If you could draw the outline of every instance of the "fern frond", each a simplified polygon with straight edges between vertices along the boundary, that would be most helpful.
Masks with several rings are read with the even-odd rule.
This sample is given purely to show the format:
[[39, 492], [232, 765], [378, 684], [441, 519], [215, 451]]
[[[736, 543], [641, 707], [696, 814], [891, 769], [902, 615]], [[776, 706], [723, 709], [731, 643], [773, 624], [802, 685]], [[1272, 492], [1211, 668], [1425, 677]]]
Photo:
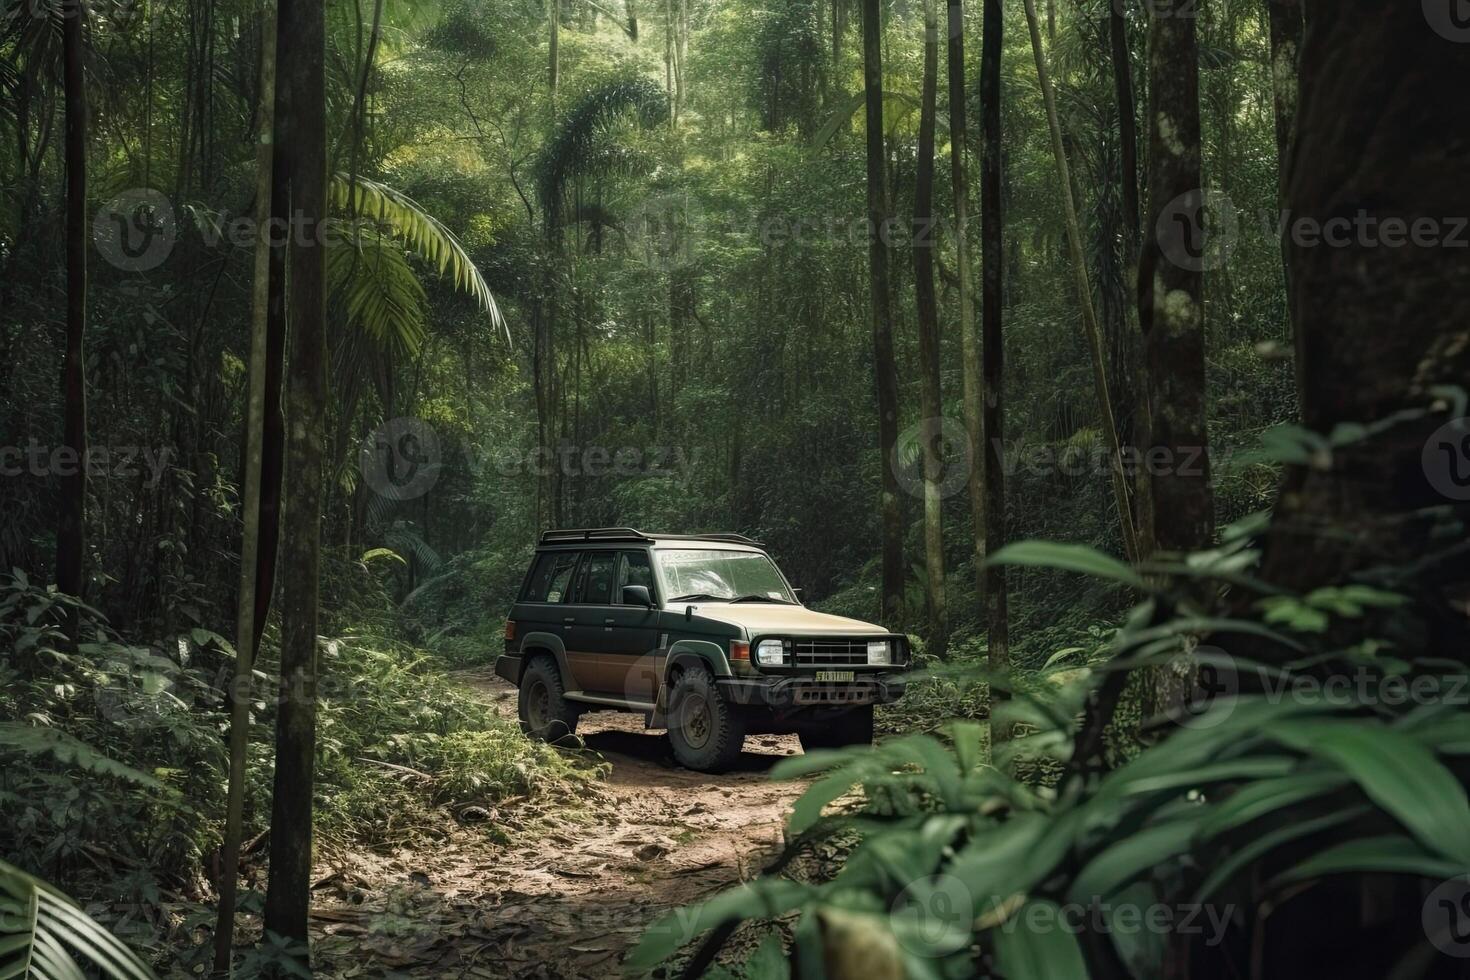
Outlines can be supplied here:
[[351, 242], [331, 245], [327, 252], [327, 273], [333, 296], [341, 306], [348, 324], [361, 330], [376, 343], [385, 348], [395, 346], [409, 356], [417, 353], [427, 335], [425, 316], [427, 298], [417, 276], [397, 242], [366, 229]]
[[331, 203], [337, 208], [380, 223], [424, 260], [434, 266], [441, 275], [450, 274], [456, 288], [471, 295], [489, 316], [495, 328], [504, 332], [509, 340], [508, 327], [484, 278], [456, 236], [437, 219], [406, 195], [382, 183], [360, 176], [354, 182], [346, 175], [336, 174], [330, 182]]
[[102, 975], [119, 980], [156, 980], [155, 973], [133, 951], [87, 915], [72, 900], [55, 887], [7, 863], [0, 860], [0, 977], [34, 978], [38, 980], [84, 980], [86, 975], [73, 956], [73, 950], [86, 958]]

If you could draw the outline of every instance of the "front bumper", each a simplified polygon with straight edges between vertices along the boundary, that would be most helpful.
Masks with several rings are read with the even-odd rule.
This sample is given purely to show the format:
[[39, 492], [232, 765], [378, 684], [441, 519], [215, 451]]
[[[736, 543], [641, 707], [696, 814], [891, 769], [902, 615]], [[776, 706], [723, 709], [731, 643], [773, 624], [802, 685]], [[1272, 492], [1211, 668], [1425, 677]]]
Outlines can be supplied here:
[[836, 707], [893, 703], [904, 695], [908, 681], [905, 673], [883, 673], [859, 674], [853, 681], [835, 682], [818, 682], [813, 677], [799, 675], [757, 678], [719, 678], [716, 682], [725, 701], [740, 705], [778, 709]]

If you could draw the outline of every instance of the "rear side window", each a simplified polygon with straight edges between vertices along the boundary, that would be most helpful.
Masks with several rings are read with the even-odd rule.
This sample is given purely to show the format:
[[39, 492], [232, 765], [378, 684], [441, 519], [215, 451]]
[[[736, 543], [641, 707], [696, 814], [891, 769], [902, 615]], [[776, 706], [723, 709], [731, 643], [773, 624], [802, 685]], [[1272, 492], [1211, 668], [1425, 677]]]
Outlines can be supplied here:
[[618, 557], [617, 552], [597, 552], [589, 555], [582, 576], [577, 596], [571, 601], [584, 604], [609, 604], [611, 600], [613, 579]]
[[613, 593], [613, 602], [621, 603], [623, 586], [640, 585], [649, 589], [650, 595], [654, 592], [653, 574], [647, 553], [639, 551], [622, 552], [622, 560], [619, 564], [618, 578]]
[[575, 552], [553, 552], [539, 555], [529, 583], [521, 600], [530, 602], [561, 602], [565, 600], [579, 554]]

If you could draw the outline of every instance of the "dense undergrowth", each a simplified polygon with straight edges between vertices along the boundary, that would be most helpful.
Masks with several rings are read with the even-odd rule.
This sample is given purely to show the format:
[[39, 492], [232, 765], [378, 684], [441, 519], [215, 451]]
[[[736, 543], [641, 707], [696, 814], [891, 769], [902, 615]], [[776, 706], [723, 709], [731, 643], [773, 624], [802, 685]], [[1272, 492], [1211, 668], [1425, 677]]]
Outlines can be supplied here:
[[[163, 903], [200, 903], [210, 898], [223, 819], [228, 718], [223, 697], [233, 669], [233, 650], [228, 639], [203, 627], [145, 642], [120, 637], [99, 613], [37, 586], [19, 572], [0, 583], [0, 859], [67, 885], [74, 894], [112, 909], [155, 910]], [[377, 600], [361, 591], [341, 608], [359, 621], [350, 631], [337, 615], [320, 654], [316, 823], [319, 852], [347, 846], [385, 847], [445, 834], [451, 822], [483, 820], [499, 803], [559, 801], [575, 807], [595, 771], [587, 762], [526, 739], [516, 726], [446, 674], [443, 660], [394, 636]], [[275, 697], [274, 640], [268, 631], [254, 678], [251, 743], [247, 772], [246, 842], [258, 839], [269, 822]], [[70, 652], [64, 642], [63, 623], [72, 612], [82, 617], [84, 641]], [[263, 860], [264, 848], [247, 848], [246, 862]], [[480, 825], [492, 838], [505, 839], [491, 821]]]

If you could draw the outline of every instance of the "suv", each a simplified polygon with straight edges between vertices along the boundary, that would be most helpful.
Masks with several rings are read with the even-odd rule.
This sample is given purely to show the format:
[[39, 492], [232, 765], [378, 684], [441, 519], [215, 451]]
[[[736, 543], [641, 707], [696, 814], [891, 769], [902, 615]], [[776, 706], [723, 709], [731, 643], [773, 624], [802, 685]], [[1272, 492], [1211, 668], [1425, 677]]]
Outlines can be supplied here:
[[874, 704], [896, 701], [904, 692], [909, 652], [906, 638], [874, 625], [806, 609], [762, 545], [739, 534], [679, 535], [641, 532], [630, 527], [545, 531], [505, 628], [505, 653], [496, 660], [495, 672], [519, 688], [519, 721], [528, 735], [552, 741], [574, 732], [582, 711], [619, 710], [644, 714], [647, 728], [667, 728], [676, 760], [690, 769], [721, 772], [737, 761], [745, 734], [797, 732], [805, 749], [871, 742]]

